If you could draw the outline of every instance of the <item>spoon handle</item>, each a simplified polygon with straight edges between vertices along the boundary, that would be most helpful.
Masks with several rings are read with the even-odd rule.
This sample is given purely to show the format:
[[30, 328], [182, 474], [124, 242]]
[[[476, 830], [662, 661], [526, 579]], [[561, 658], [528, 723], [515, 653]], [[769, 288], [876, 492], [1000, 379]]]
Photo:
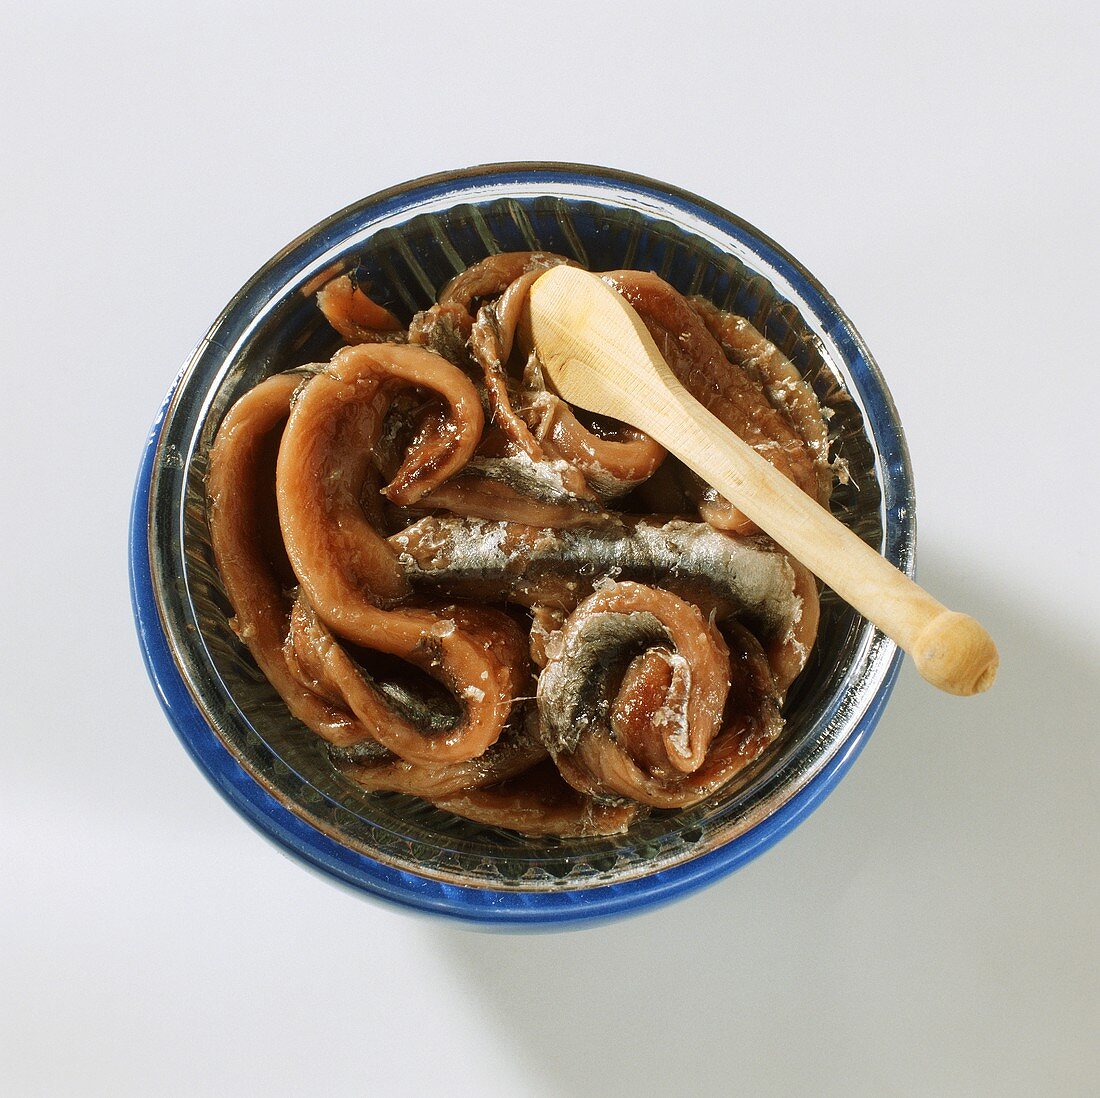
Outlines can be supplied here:
[[735, 504], [748, 517], [911, 656], [923, 678], [939, 688], [956, 695], [971, 695], [988, 689], [997, 674], [998, 654], [991, 637], [974, 618], [947, 609], [802, 491], [692, 397], [665, 368], [662, 399], [653, 401], [641, 427]]

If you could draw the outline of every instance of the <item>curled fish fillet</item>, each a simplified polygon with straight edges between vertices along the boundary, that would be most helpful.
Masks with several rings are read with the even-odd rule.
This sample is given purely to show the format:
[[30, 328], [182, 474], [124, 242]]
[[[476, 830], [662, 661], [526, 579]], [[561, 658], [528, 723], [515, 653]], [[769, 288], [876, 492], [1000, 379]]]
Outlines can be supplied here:
[[547, 389], [537, 357], [532, 355], [524, 375], [523, 416], [545, 452], [578, 468], [588, 485], [601, 500], [612, 500], [629, 492], [650, 478], [658, 470], [666, 455], [664, 448], [646, 433], [619, 423], [601, 435], [584, 426], [567, 403]]
[[[304, 596], [299, 596], [293, 608], [285, 653], [289, 665], [303, 675], [314, 691], [347, 707], [370, 732], [372, 741], [410, 763], [429, 765], [440, 762], [459, 762], [478, 757], [495, 743], [503, 728], [477, 711], [489, 707], [491, 717], [500, 714], [506, 719], [523, 683], [525, 662], [522, 642], [513, 622], [501, 613], [456, 605], [437, 607], [419, 650], [397, 653], [417, 666], [439, 676], [455, 697], [457, 718], [449, 720], [410, 710], [401, 698], [369, 676], [320, 618]], [[444, 642], [451, 641], [448, 664], [443, 662]], [[437, 652], [425, 666], [425, 653]], [[499, 657], [485, 657], [495, 650]], [[456, 668], [466, 671], [462, 678]]]
[[559, 264], [571, 262], [564, 257], [549, 252], [522, 251], [495, 254], [473, 264], [454, 277], [440, 292], [438, 302], [441, 306], [457, 305], [470, 312], [474, 312], [478, 303], [497, 298], [504, 294], [511, 285], [524, 276], [533, 273], [537, 274]]
[[317, 293], [318, 306], [328, 322], [350, 344], [389, 342], [405, 342], [406, 333], [399, 320], [388, 310], [374, 302], [359, 284], [353, 275], [345, 275], [331, 281]]
[[[521, 330], [530, 287], [544, 271], [555, 264], [569, 262], [560, 256], [537, 255], [521, 263], [521, 253], [512, 255], [505, 267], [523, 271], [494, 300], [481, 307], [472, 331], [471, 348], [482, 366], [495, 420], [501, 423], [518, 448], [535, 460], [556, 459], [577, 470], [588, 487], [601, 499], [611, 499], [623, 494], [652, 475], [665, 456], [664, 449], [647, 435], [623, 424], [600, 436], [584, 426], [566, 403], [547, 389], [537, 357], [532, 351], [529, 338]], [[506, 365], [518, 340], [526, 352], [526, 366], [518, 383], [509, 377]], [[491, 283], [477, 282], [483, 292]]]
[[[530, 286], [538, 275], [537, 271], [522, 276], [499, 300], [483, 306], [479, 311], [471, 331], [470, 346], [472, 354], [481, 367], [494, 422], [509, 441], [513, 450], [522, 453], [533, 461], [545, 461], [548, 455], [515, 407], [514, 384], [508, 374], [507, 363], [510, 356], [521, 305]], [[573, 491], [580, 493], [585, 490], [579, 471], [574, 473]]]
[[209, 525], [215, 561], [234, 613], [231, 626], [295, 717], [332, 744], [350, 744], [369, 738], [369, 733], [345, 705], [310, 688], [288, 667], [283, 654], [291, 603], [284, 591], [294, 580], [279, 531], [274, 485], [276, 453], [290, 410], [291, 399], [304, 380], [300, 375], [282, 374], [265, 380], [238, 400], [223, 421], [210, 453], [207, 483]]
[[682, 808], [697, 804], [725, 785], [773, 741], [783, 727], [773, 683], [762, 649], [746, 630], [734, 628], [735, 659], [719, 631], [694, 606], [664, 591], [631, 582], [606, 586], [581, 603], [567, 621], [557, 649], [539, 678], [538, 699], [543, 739], [563, 777], [579, 791], [596, 798], [621, 798], [659, 808]]
[[395, 720], [389, 706], [373, 685], [347, 677], [349, 706], [377, 740], [410, 762], [447, 763], [478, 756], [496, 741], [506, 723], [523, 674], [526, 646], [518, 629], [507, 616], [488, 610], [386, 609], [409, 592], [394, 553], [366, 517], [360, 502], [372, 450], [395, 387], [414, 385], [436, 391], [450, 406], [447, 430], [433, 434], [430, 443], [410, 453], [385, 493], [396, 502], [415, 501], [462, 466], [477, 445], [482, 426], [481, 404], [467, 377], [438, 356], [418, 347], [360, 345], [337, 353], [329, 370], [313, 378], [297, 397], [280, 445], [276, 476], [280, 523], [287, 552], [299, 584], [320, 620], [335, 635], [363, 647], [399, 656], [439, 679], [466, 705], [463, 721], [444, 735], [427, 737]]

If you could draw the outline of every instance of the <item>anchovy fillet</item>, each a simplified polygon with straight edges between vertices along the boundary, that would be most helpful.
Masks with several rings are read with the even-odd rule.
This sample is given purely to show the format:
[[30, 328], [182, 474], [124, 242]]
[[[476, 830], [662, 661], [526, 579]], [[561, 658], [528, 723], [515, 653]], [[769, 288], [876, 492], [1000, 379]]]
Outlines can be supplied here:
[[530, 605], [543, 602], [544, 589], [552, 584], [558, 592], [562, 584], [581, 598], [605, 577], [656, 583], [671, 590], [707, 602], [720, 617], [732, 615], [751, 621], [766, 636], [784, 636], [799, 615], [801, 601], [795, 593], [793, 570], [785, 555], [765, 539], [731, 537], [705, 524], [676, 520], [659, 524], [608, 517], [600, 524], [545, 532], [505, 521], [492, 522], [454, 517], [427, 517], [389, 539], [404, 575], [413, 587], [442, 590], [452, 595], [482, 597], [494, 591], [498, 598]]
[[668, 631], [654, 614], [643, 612], [628, 613], [601, 613], [588, 616], [566, 643], [566, 649], [548, 663], [539, 680], [541, 737], [552, 752], [573, 751], [583, 736], [607, 722], [615, 685], [627, 663], [642, 651], [655, 645], [672, 643]]

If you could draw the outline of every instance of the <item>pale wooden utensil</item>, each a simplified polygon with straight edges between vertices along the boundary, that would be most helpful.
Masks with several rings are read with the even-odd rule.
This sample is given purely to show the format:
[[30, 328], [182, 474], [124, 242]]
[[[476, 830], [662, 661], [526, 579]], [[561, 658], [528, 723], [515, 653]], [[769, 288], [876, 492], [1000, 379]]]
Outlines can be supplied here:
[[608, 415], [647, 432], [737, 506], [752, 521], [912, 656], [924, 679], [952, 694], [971, 695], [991, 687], [999, 664], [996, 647], [984, 628], [973, 618], [947, 609], [792, 483], [692, 397], [674, 376], [636, 312], [618, 293], [592, 273], [560, 265], [542, 274], [530, 290], [530, 332], [549, 380], [564, 399], [587, 410]]

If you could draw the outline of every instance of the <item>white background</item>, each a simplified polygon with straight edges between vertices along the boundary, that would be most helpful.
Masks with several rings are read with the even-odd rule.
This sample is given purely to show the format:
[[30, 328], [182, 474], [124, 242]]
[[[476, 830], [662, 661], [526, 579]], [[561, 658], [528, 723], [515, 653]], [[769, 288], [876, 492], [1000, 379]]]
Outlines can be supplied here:
[[[2, 586], [0, 785], [0, 1093], [47, 1094], [588, 1094], [1058, 1095], [1096, 1093], [1100, 1056], [1097, 488], [1098, 328], [1097, 17], [1088, 5], [693, 5], [393, 5], [393, 14], [332, 0], [320, 5], [8, 5], [0, 34]], [[617, 925], [556, 936], [489, 936], [379, 908], [304, 872], [258, 838], [207, 785], [169, 731], [141, 667], [127, 599], [126, 542], [130, 488], [147, 428], [180, 363], [234, 291], [271, 253], [324, 216], [370, 192], [431, 171], [508, 158], [576, 160], [627, 168], [673, 182], [732, 209], [783, 243], [823, 280], [860, 328], [886, 374], [906, 427], [917, 477], [921, 579], [942, 598], [982, 618], [1001, 644], [1003, 668], [994, 692], [974, 701], [938, 697], [906, 664], [890, 708], [856, 767], [815, 816], [771, 852], [700, 896]]]

